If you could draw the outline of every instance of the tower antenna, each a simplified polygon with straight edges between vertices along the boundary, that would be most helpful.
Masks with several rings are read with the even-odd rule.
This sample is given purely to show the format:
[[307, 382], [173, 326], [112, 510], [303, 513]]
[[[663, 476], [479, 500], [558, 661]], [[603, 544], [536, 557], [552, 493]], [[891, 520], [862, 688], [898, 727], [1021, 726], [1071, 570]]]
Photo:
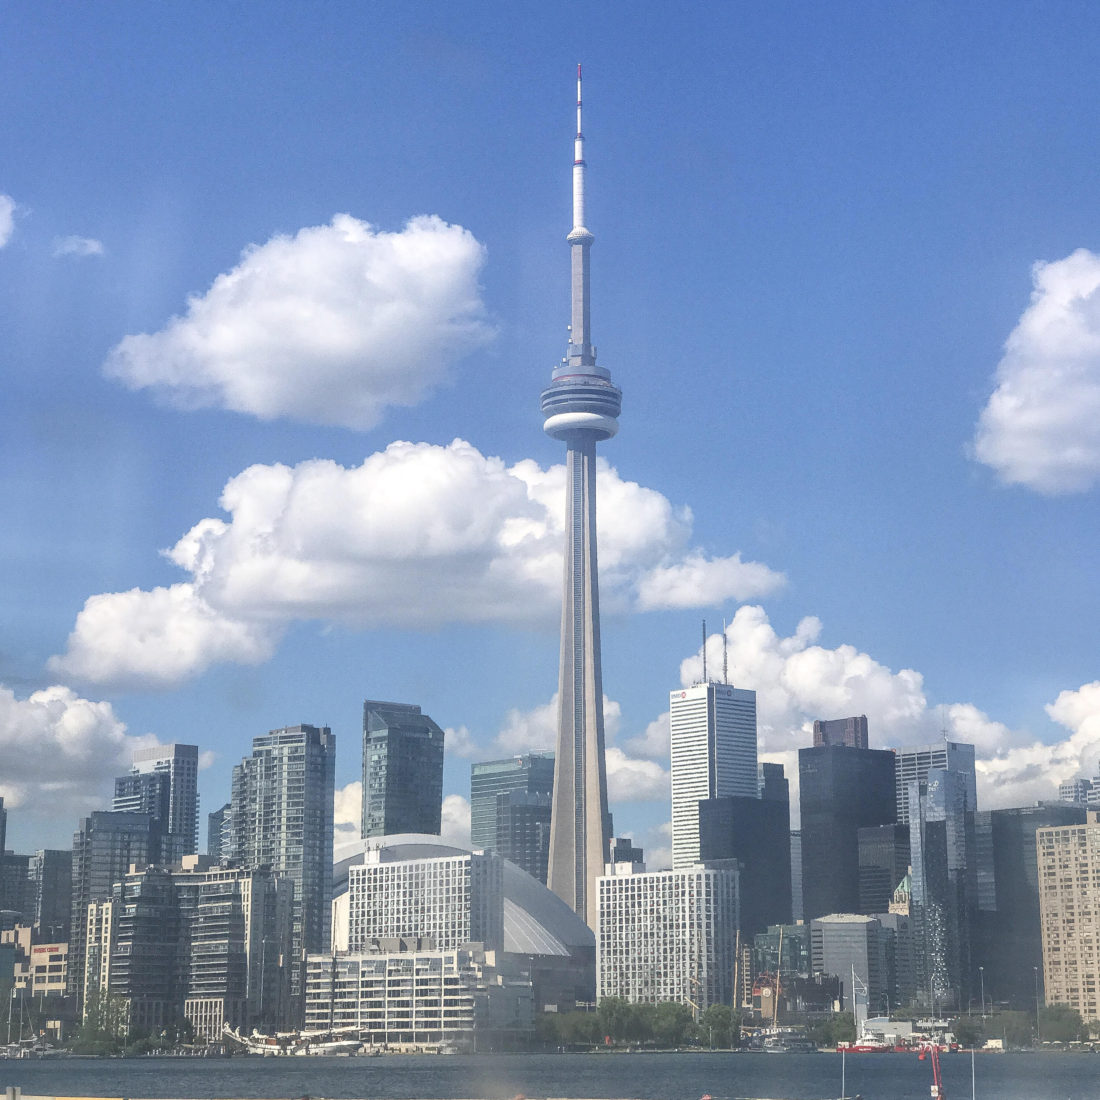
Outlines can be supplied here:
[[704, 618], [702, 621], [702, 681], [704, 684], [708, 683], [707, 672], [707, 644], [706, 621]]
[[723, 617], [722, 626], [723, 660], [723, 684], [728, 686], [728, 646], [726, 634], [726, 622]]

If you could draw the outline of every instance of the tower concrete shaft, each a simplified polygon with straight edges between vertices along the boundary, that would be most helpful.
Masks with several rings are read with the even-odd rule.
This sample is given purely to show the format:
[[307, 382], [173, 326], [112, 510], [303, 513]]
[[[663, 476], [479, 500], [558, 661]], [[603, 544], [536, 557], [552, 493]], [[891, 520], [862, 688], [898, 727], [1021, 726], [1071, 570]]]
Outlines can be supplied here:
[[597, 918], [597, 877], [602, 874], [610, 835], [605, 764], [596, 533], [596, 443], [616, 434], [622, 394], [611, 382], [609, 371], [596, 365], [596, 349], [590, 338], [589, 249], [594, 238], [585, 225], [585, 178], [584, 139], [581, 130], [581, 73], [578, 65], [577, 129], [573, 170], [573, 226], [567, 238], [571, 248], [572, 321], [568, 349], [541, 398], [545, 432], [567, 444], [566, 533], [560, 661], [558, 727], [548, 875], [548, 885], [595, 930]]

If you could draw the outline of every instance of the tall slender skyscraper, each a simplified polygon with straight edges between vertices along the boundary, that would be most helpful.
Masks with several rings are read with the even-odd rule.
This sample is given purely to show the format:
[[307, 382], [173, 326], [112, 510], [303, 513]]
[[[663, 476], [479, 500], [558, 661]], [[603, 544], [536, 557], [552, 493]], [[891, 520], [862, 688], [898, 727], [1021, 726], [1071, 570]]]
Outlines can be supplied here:
[[596, 444], [616, 434], [622, 394], [612, 383], [608, 369], [596, 366], [596, 350], [591, 341], [589, 268], [592, 234], [585, 225], [585, 165], [581, 115], [581, 71], [577, 70], [577, 127], [573, 173], [573, 226], [567, 237], [571, 250], [571, 324], [567, 354], [553, 372], [551, 384], [541, 393], [541, 408], [545, 416], [544, 431], [567, 444], [566, 530], [560, 663], [558, 728], [548, 878], [548, 885], [595, 930], [598, 878], [603, 872], [609, 837], [605, 762], [596, 533]]
[[221, 852], [247, 869], [265, 866], [293, 880], [290, 974], [291, 998], [298, 998], [304, 986], [304, 956], [330, 948], [335, 757], [336, 743], [330, 728], [302, 725], [274, 730], [267, 735], [253, 738], [253, 753], [233, 769], [228, 850]]

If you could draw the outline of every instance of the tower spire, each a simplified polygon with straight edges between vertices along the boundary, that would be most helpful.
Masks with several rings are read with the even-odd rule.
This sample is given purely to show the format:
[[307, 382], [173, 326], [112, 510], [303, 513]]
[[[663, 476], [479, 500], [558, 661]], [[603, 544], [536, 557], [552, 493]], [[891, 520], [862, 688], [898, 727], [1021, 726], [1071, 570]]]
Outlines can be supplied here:
[[589, 240], [593, 239], [585, 227], [585, 193], [584, 189], [586, 164], [584, 156], [584, 139], [582, 127], [582, 84], [581, 63], [577, 64], [577, 126], [575, 139], [573, 177], [573, 225], [569, 240], [579, 231], [587, 235]]
[[577, 67], [577, 125], [573, 163], [573, 225], [567, 237], [571, 256], [571, 330], [567, 352], [540, 397], [546, 433], [566, 444], [566, 508], [563, 598], [555, 770], [547, 885], [595, 929], [596, 915], [596, 880], [603, 870], [611, 831], [606, 786], [596, 531], [596, 444], [616, 434], [622, 394], [612, 383], [609, 370], [596, 366], [596, 350], [590, 341], [589, 254], [593, 236], [586, 227], [584, 138], [581, 128], [581, 68]]

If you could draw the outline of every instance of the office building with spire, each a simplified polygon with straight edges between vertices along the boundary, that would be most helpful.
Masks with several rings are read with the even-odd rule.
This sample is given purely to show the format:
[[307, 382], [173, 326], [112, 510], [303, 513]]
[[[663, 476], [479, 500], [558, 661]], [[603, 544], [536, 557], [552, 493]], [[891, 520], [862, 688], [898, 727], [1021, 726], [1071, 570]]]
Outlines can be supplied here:
[[553, 371], [551, 383], [540, 395], [546, 433], [566, 444], [566, 526], [556, 756], [548, 878], [548, 885], [595, 930], [598, 877], [602, 874], [611, 830], [607, 805], [596, 534], [596, 444], [617, 434], [622, 392], [612, 384], [609, 370], [597, 365], [590, 320], [590, 249], [594, 238], [586, 225], [584, 139], [581, 124], [581, 71], [577, 68], [577, 130], [574, 143], [573, 184], [573, 226], [567, 237], [571, 252], [571, 324], [567, 354]]
[[710, 682], [702, 682], [670, 693], [671, 795], [673, 868], [687, 869], [700, 861], [700, 801], [736, 796], [757, 800], [758, 794], [756, 691]]

